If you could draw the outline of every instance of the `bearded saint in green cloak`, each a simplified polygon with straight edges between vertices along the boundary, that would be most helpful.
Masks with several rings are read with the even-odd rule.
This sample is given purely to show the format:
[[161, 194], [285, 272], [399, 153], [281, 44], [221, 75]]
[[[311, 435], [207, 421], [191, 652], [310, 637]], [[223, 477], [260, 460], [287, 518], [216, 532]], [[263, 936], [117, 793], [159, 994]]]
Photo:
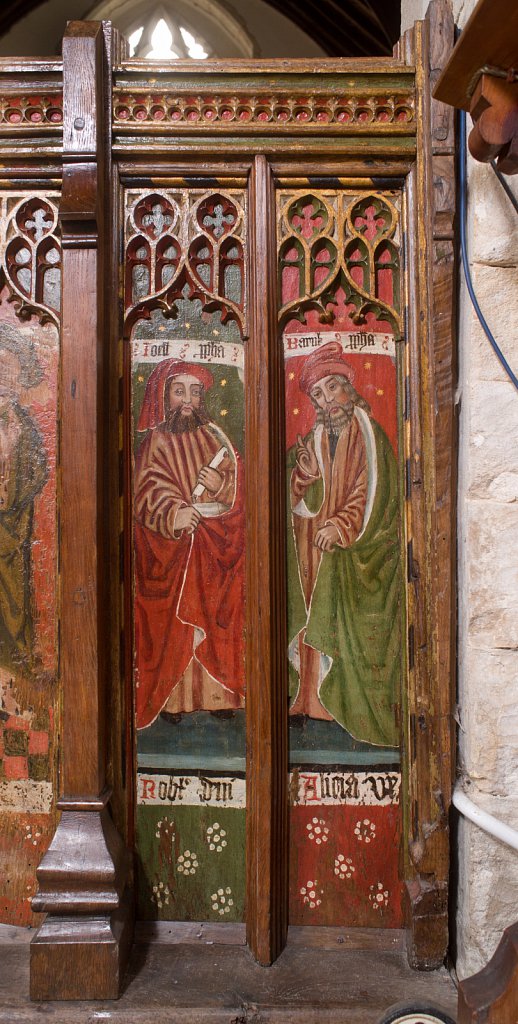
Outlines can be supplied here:
[[328, 342], [306, 359], [300, 377], [300, 389], [309, 395], [316, 410], [316, 426], [288, 452], [290, 519], [288, 526], [289, 632], [290, 688], [293, 699], [289, 715], [336, 721], [356, 739], [375, 745], [398, 746], [397, 712], [401, 667], [401, 583], [397, 463], [389, 440], [351, 384], [352, 373], [339, 342]]
[[42, 372], [29, 339], [9, 323], [0, 323], [0, 666], [14, 672], [30, 673], [33, 668], [33, 619], [31, 605], [31, 546], [35, 496], [39, 494], [47, 480], [47, 458], [40, 433], [31, 416], [20, 402], [22, 391], [37, 385], [42, 378]]

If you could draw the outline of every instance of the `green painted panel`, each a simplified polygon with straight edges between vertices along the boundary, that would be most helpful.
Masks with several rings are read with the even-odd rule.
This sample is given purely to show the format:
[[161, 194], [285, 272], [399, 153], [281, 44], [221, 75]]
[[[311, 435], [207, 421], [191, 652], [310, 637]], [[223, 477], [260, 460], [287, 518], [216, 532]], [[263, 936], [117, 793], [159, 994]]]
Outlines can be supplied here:
[[197, 806], [171, 807], [140, 805], [137, 812], [137, 840], [139, 915], [143, 919], [237, 921], [244, 920], [245, 868], [245, 810], [241, 808], [220, 808], [212, 806]]

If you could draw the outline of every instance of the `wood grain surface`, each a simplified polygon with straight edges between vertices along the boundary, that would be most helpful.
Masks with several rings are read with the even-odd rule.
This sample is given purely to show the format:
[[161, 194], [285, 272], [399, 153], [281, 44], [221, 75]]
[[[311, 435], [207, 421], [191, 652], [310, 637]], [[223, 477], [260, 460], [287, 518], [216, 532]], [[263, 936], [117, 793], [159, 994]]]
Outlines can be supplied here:
[[257, 964], [245, 948], [215, 943], [201, 946], [179, 945], [135, 944], [123, 992], [118, 1002], [98, 1001], [61, 1004], [53, 1002], [31, 1005], [27, 998], [28, 949], [23, 944], [0, 947], [3, 968], [0, 980], [0, 1024], [35, 1024], [44, 1017], [56, 1024], [90, 1024], [104, 1019], [122, 1024], [267, 1024], [375, 1024], [389, 1007], [402, 1003], [441, 1008], [455, 1018], [456, 989], [448, 973], [443, 969], [431, 974], [417, 973], [409, 968], [404, 953], [376, 951], [374, 963], [372, 950], [352, 950], [342, 947], [334, 951], [288, 945], [276, 964], [267, 970]]
[[453, 239], [454, 177], [451, 119], [443, 106], [431, 102], [430, 84], [453, 43], [453, 22], [449, 5], [443, 0], [431, 4], [427, 20], [416, 24], [413, 36], [407, 33], [402, 45], [408, 61], [415, 62], [419, 129], [416, 166], [408, 176], [408, 324], [406, 354], [407, 372], [405, 423], [407, 475], [408, 674], [405, 773], [407, 794], [405, 803], [408, 936], [409, 961], [417, 968], [430, 969], [441, 965], [448, 945], [449, 807], [452, 783], [454, 733], [452, 719], [454, 672], [453, 648], [455, 633], [454, 564], [455, 512], [455, 444], [454, 393], [456, 366]]
[[[49, 860], [40, 866], [41, 911], [66, 907], [71, 919], [99, 904], [99, 883], [111, 858], [113, 871], [102, 912], [102, 927], [85, 913], [78, 928], [80, 955], [67, 961], [68, 979], [59, 993], [70, 997], [92, 992], [87, 940], [100, 952], [102, 932], [112, 953], [111, 993], [116, 996], [120, 982], [119, 921], [109, 918], [110, 903], [122, 899], [127, 861], [110, 823], [107, 782], [116, 786], [115, 815], [124, 832], [132, 814], [131, 775], [126, 758], [132, 742], [129, 689], [121, 686], [114, 643], [131, 650], [127, 627], [121, 644], [115, 519], [119, 511], [114, 450], [106, 460], [116, 426], [118, 372], [111, 348], [118, 327], [115, 294], [118, 181], [110, 176], [110, 159], [119, 160], [126, 179], [148, 185], [147, 176], [200, 175], [227, 164], [233, 177], [251, 169], [250, 339], [247, 343], [247, 468], [248, 540], [247, 629], [249, 802], [247, 935], [251, 951], [265, 965], [280, 955], [286, 939], [287, 813], [287, 731], [284, 536], [282, 361], [276, 329], [274, 178], [326, 177], [405, 181], [408, 288], [405, 431], [408, 479], [408, 701], [404, 718], [406, 790], [402, 869], [408, 882], [411, 962], [426, 968], [441, 963], [447, 940], [448, 804], [451, 788], [454, 488], [452, 453], [454, 436], [453, 253], [452, 130], [445, 108], [430, 105], [430, 77], [436, 76], [451, 44], [451, 25], [444, 0], [435, 0], [428, 24], [405, 36], [397, 59], [332, 62], [212, 62], [202, 69], [177, 62], [173, 79], [170, 64], [125, 62], [115, 71], [115, 93], [173, 88], [260, 91], [339, 95], [344, 88], [380, 97], [398, 89], [416, 101], [417, 122], [354, 124], [307, 132], [295, 123], [285, 133], [265, 127], [249, 133], [198, 126], [176, 135], [173, 122], [158, 133], [144, 123], [116, 134], [110, 149], [107, 42], [99, 25], [72, 23], [65, 40], [62, 229], [64, 241], [61, 490], [62, 658], [64, 729], [62, 742], [63, 816], [69, 823], [57, 831]], [[285, 978], [287, 995], [266, 988], [275, 982], [277, 965], [264, 977], [242, 948], [238, 953], [228, 948], [216, 971], [239, 983], [238, 997], [225, 989], [238, 1021], [244, 999], [281, 1000], [290, 1012], [300, 997], [310, 1008], [318, 986], [302, 953]], [[142, 958], [154, 966], [139, 1012], [145, 1021], [144, 998], [166, 1003], [173, 985], [189, 1001], [193, 976], [205, 987], [193, 999], [208, 1007], [213, 994], [208, 959], [200, 968], [179, 954], [177, 943], [171, 961], [159, 962], [152, 947], [136, 956], [132, 985], [138, 985]], [[316, 961], [319, 997], [356, 999], [356, 1019], [368, 974], [366, 949], [346, 967], [343, 953], [331, 950]], [[74, 944], [72, 925], [50, 921], [41, 943], [46, 948], [34, 994], [42, 996], [61, 940]], [[25, 167], [38, 160], [30, 140], [9, 139], [7, 150]], [[405, 975], [400, 960], [389, 960], [386, 977], [400, 978], [402, 988], [386, 986], [382, 1000], [401, 994]], [[38, 139], [38, 153], [55, 156], [61, 137]], [[75, 828], [78, 863], [71, 863], [70, 828]]]
[[106, 481], [107, 451], [110, 445], [108, 403], [109, 345], [106, 290], [112, 275], [112, 236], [108, 214], [110, 151], [105, 152], [104, 133], [106, 85], [110, 71], [102, 24], [70, 22], [64, 41], [64, 100], [63, 187], [59, 213], [63, 250], [60, 436], [59, 543], [61, 592], [60, 615], [60, 676], [63, 706], [63, 731], [61, 743], [61, 819], [50, 846], [37, 871], [39, 889], [33, 908], [48, 915], [31, 945], [31, 994], [34, 999], [118, 995], [131, 929], [131, 912], [123, 896], [130, 865], [129, 858], [108, 812], [109, 789], [106, 784], [106, 764], [109, 746], [106, 727], [107, 694], [110, 683], [110, 567], [110, 504]]
[[445, 65], [435, 91], [435, 97], [443, 103], [468, 110], [470, 106], [470, 98], [474, 84], [474, 76], [486, 65], [496, 66], [505, 72], [518, 65], [518, 7], [513, 0], [479, 0], [462, 31], [451, 57]]
[[462, 981], [459, 986], [458, 1019], [459, 1024], [514, 1024], [518, 1019], [518, 922], [505, 930], [495, 953], [487, 965], [476, 974]]
[[247, 343], [245, 373], [247, 395], [245, 436], [246, 440], [247, 570], [246, 594], [247, 638], [246, 656], [247, 698], [247, 936], [250, 947], [259, 962], [268, 965], [279, 955], [285, 943], [287, 926], [288, 808], [286, 605], [283, 431], [284, 419], [282, 350], [277, 338], [275, 207], [272, 173], [264, 156], [255, 157], [250, 186], [250, 312], [251, 336]]

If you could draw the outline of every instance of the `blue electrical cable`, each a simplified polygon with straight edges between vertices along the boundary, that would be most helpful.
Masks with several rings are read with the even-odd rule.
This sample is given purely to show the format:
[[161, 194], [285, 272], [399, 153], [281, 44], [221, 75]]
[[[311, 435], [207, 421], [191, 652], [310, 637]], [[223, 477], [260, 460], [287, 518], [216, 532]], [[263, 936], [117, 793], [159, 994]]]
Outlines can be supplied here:
[[514, 385], [518, 389], [518, 379], [511, 368], [496, 341], [482, 313], [473, 287], [467, 254], [466, 235], [467, 207], [467, 194], [466, 113], [462, 109], [459, 113], [460, 159], [460, 232], [462, 263], [467, 287], [470, 298], [480, 323], [496, 355]]

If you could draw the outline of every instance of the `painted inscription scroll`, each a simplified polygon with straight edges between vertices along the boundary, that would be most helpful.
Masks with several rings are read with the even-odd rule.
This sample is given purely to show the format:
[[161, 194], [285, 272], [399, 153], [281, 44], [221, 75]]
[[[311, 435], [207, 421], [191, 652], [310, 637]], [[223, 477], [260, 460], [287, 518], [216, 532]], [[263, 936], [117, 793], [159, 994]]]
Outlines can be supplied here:
[[29, 901], [36, 888], [35, 870], [51, 838], [55, 822], [52, 813], [54, 775], [53, 748], [56, 708], [57, 639], [56, 628], [56, 425], [58, 334], [58, 317], [60, 305], [60, 247], [56, 232], [57, 217], [56, 196], [10, 192], [0, 193], [0, 696], [0, 922], [24, 925], [35, 923]]
[[185, 188], [152, 193], [128, 193], [126, 283], [131, 339], [133, 435], [134, 668], [137, 741], [137, 845], [139, 857], [139, 905], [141, 916], [194, 920], [241, 920], [244, 904], [245, 753], [244, 748], [244, 458], [243, 333], [245, 301], [244, 256], [246, 241], [245, 193], [240, 188], [220, 192]]
[[288, 524], [288, 624], [290, 685], [291, 843], [291, 922], [392, 927], [401, 924], [400, 885], [398, 878], [399, 812], [399, 715], [402, 595], [397, 400], [396, 340], [400, 337], [399, 226], [397, 194], [368, 194], [322, 189], [315, 192], [280, 192], [278, 210], [282, 341], [285, 355]]

